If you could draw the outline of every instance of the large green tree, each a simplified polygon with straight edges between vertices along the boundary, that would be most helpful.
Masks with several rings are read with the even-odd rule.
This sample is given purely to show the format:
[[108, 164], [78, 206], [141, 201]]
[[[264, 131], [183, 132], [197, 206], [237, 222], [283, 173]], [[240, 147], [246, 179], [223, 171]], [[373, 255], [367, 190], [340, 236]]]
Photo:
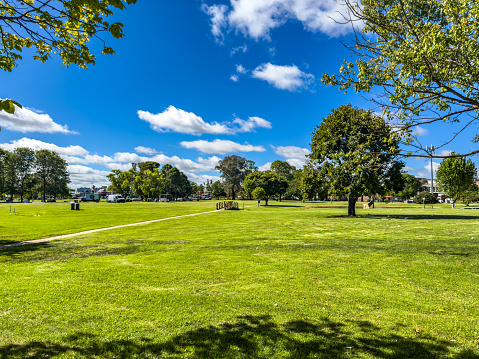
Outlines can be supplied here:
[[240, 189], [246, 176], [250, 173], [255, 171], [256, 169], [255, 165], [253, 161], [246, 160], [245, 158], [235, 155], [231, 155], [225, 157], [219, 161], [215, 169], [221, 172], [221, 177], [223, 180], [224, 185], [230, 188], [232, 193], [232, 200], [235, 200], [236, 196], [236, 192]]
[[[57, 54], [62, 60], [65, 67], [74, 64], [82, 68], [95, 63], [95, 56], [90, 52], [89, 44], [91, 39], [97, 38], [104, 44], [102, 52], [106, 54], [113, 54], [114, 50], [105, 44], [102, 38], [103, 34], [108, 33], [115, 38], [123, 38], [122, 23], [118, 22], [110, 22], [107, 18], [113, 14], [113, 9], [124, 10], [126, 4], [135, 4], [137, 0], [0, 0], [0, 68], [6, 71], [11, 71], [23, 57], [22, 53], [25, 48], [31, 48], [35, 50], [34, 59], [44, 62], [51, 58], [51, 54]], [[0, 109], [13, 114], [15, 101], [7, 100], [0, 100]]]
[[163, 177], [160, 173], [158, 168], [154, 168], [153, 170], [147, 169], [140, 171], [133, 181], [133, 191], [139, 196], [143, 199], [150, 198], [157, 198], [163, 193], [165, 186]]
[[356, 200], [363, 194], [382, 194], [388, 189], [397, 190], [400, 183], [402, 162], [397, 161], [397, 154], [399, 150], [399, 136], [383, 119], [372, 112], [355, 108], [350, 105], [343, 105], [333, 110], [316, 129], [312, 137], [310, 158], [321, 170], [335, 194], [340, 196], [345, 195], [348, 199], [348, 216], [354, 216]]
[[[322, 198], [327, 196], [328, 192], [328, 182], [325, 177], [325, 174], [322, 168], [311, 162], [305, 165], [301, 173], [299, 181], [299, 189], [301, 193], [304, 200], [316, 198]], [[332, 195], [334, 193], [329, 193]]]
[[15, 172], [16, 191], [20, 196], [21, 203], [23, 201], [25, 192], [29, 190], [27, 184], [33, 184], [31, 179], [35, 164], [35, 152], [31, 148], [21, 147], [14, 150], [10, 160], [14, 162]]
[[[344, 61], [338, 75], [323, 75], [323, 82], [337, 86], [342, 90], [353, 89], [361, 93], [374, 92], [372, 99], [382, 105], [386, 112], [393, 111], [395, 117], [400, 119], [407, 129], [411, 126], [444, 121], [460, 121], [465, 127], [474, 123], [479, 111], [479, 2], [464, 0], [364, 0], [360, 2], [345, 0], [346, 7], [344, 13], [349, 19], [350, 25], [360, 24], [364, 25], [361, 31], [357, 30], [352, 42], [347, 45], [356, 61]], [[424, 150], [420, 144], [416, 142], [418, 148]]]
[[132, 189], [135, 178], [139, 173], [132, 168], [128, 171], [123, 171], [116, 169], [112, 170], [106, 177], [110, 180], [111, 184], [108, 188], [109, 191], [113, 191], [121, 195], [125, 198], [131, 194]]
[[[66, 187], [70, 181], [66, 161], [61, 158], [56, 152], [44, 149], [36, 151], [36, 174], [39, 180], [43, 201], [45, 201], [46, 193], [48, 192], [53, 195], [55, 195], [60, 192], [64, 194], [65, 189], [58, 189], [56, 185], [60, 185]], [[68, 191], [67, 187], [66, 191]]]
[[226, 196], [226, 193], [221, 182], [219, 181], [215, 181], [211, 186], [211, 196], [219, 199], [220, 196]]
[[[284, 194], [294, 195], [297, 190], [297, 181], [295, 181], [294, 171], [296, 170], [295, 166], [290, 165], [287, 161], [275, 160], [271, 165], [270, 170], [276, 173], [285, 179], [288, 183], [288, 188]], [[281, 195], [280, 198], [281, 201]]]
[[476, 177], [476, 170], [474, 162], [470, 159], [466, 160], [466, 158], [460, 157], [452, 157], [443, 160], [439, 166], [436, 173], [438, 186], [446, 193], [446, 195], [452, 199], [452, 206], [454, 209], [456, 200], [466, 191], [472, 189], [475, 183], [474, 181]]
[[248, 174], [244, 180], [243, 186], [246, 192], [252, 194], [256, 188], [261, 187], [265, 191], [265, 195], [264, 199], [267, 206], [268, 202], [270, 196], [277, 195], [281, 195], [285, 193], [288, 186], [288, 182], [282, 177], [276, 173], [269, 171], [261, 172], [259, 171]]
[[6, 192], [5, 187], [6, 189], [6, 175], [7, 157], [9, 156], [9, 152], [1, 148], [0, 149], [0, 195], [1, 195]]
[[415, 176], [408, 174], [402, 174], [404, 186], [403, 187], [398, 193], [399, 197], [408, 199], [417, 195], [421, 186], [420, 182], [419, 181]]

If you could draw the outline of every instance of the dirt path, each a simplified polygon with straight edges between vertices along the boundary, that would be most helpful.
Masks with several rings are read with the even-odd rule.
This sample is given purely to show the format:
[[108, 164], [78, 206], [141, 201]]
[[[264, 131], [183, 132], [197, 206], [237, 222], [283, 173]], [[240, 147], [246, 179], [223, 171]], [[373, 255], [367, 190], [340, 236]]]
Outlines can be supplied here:
[[0, 245], [0, 249], [5, 248], [15, 247], [27, 245], [47, 242], [58, 239], [70, 238], [71, 237], [94, 233], [97, 232], [110, 230], [114, 229], [148, 224], [167, 220], [185, 217], [201, 215], [210, 213], [219, 212], [214, 210], [212, 211], [204, 212], [182, 215], [164, 218], [146, 221], [128, 224], [114, 226], [90, 230], [74, 233], [67, 234], [51, 237], [34, 240], [32, 240], [3, 245]]

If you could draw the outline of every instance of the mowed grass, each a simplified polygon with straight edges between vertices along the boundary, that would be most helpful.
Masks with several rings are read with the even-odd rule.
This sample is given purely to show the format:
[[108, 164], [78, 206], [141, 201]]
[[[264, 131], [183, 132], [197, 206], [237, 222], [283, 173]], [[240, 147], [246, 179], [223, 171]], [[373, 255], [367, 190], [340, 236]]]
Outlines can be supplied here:
[[101, 202], [97, 203], [80, 203], [80, 210], [71, 210], [70, 202], [44, 203], [39, 202], [29, 203], [0, 203], [0, 245], [9, 243], [42, 238], [100, 228], [144, 221], [213, 210], [215, 209], [215, 201], [203, 201], [195, 202], [188, 201], [186, 202], [154, 203], [150, 202], [112, 203]]
[[0, 358], [344, 358], [479, 358], [479, 212], [441, 207], [430, 209], [404, 207], [357, 210], [358, 218], [347, 218], [345, 208], [320, 208], [285, 202], [259, 208], [250, 203], [244, 211], [223, 211], [54, 241], [48, 244], [0, 249]]

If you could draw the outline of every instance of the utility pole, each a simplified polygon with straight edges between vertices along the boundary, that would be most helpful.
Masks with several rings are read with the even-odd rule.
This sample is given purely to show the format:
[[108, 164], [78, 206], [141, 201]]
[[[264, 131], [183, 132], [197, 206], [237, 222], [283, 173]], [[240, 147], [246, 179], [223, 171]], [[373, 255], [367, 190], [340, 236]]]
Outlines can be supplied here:
[[433, 188], [434, 190], [433, 183], [433, 167], [432, 156], [435, 150], [435, 146], [433, 145], [429, 145], [431, 146], [426, 146], [426, 151], [429, 153], [430, 157], [431, 178], [431, 180], [430, 193], [433, 194]]

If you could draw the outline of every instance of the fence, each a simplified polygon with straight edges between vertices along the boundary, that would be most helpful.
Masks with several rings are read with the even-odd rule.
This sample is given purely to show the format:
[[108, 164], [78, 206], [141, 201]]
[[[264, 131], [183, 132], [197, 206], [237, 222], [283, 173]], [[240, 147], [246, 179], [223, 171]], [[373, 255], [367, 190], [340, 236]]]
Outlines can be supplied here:
[[227, 210], [239, 210], [239, 207], [238, 202], [230, 201], [224, 201], [216, 203], [216, 210], [224, 209]]

